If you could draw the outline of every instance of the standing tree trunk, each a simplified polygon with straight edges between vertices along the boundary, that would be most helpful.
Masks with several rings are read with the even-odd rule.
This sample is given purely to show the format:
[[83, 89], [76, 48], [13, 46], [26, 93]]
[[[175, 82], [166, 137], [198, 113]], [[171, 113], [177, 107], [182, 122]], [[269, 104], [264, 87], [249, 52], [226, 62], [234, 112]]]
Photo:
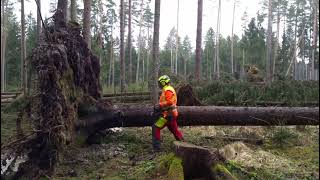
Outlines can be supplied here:
[[221, 12], [221, 0], [219, 0], [218, 11], [217, 27], [216, 44], [216, 79], [220, 79], [220, 59], [219, 55], [220, 47], [220, 28]]
[[317, 38], [318, 34], [317, 27], [318, 27], [317, 22], [318, 22], [317, 17], [317, 11], [318, 13], [317, 8], [318, 8], [317, 4], [318, 2], [317, 0], [313, 0], [313, 19], [314, 17], [313, 22], [313, 42], [312, 59], [311, 64], [312, 80], [316, 80], [315, 67], [315, 58], [317, 47]]
[[143, 47], [142, 52], [142, 82], [144, 82], [145, 70], [145, 50]]
[[132, 11], [132, 0], [129, 0], [129, 5], [128, 22], [128, 43], [129, 59], [129, 69], [128, 82], [131, 83], [133, 78], [132, 78], [133, 76], [132, 71], [133, 73], [132, 68], [133, 68], [132, 61], [132, 50], [131, 33], [132, 30], [131, 29], [132, 21], [131, 23], [132, 19], [131, 17]]
[[115, 91], [115, 62], [114, 53], [113, 42], [114, 44], [113, 35], [113, 28], [112, 26], [111, 37], [111, 45], [110, 50], [111, 48], [110, 52], [112, 69], [112, 73], [111, 86], [114, 93]]
[[125, 66], [124, 57], [125, 59], [124, 50], [124, 0], [121, 0], [120, 3], [120, 89], [121, 93], [124, 92], [125, 88]]
[[140, 71], [139, 67], [141, 55], [141, 41], [142, 37], [141, 36], [142, 30], [143, 14], [143, 0], [142, 0], [140, 6], [141, 11], [140, 13], [139, 28], [138, 44], [138, 50], [139, 48], [137, 63], [136, 78], [136, 83], [139, 83], [139, 69]]
[[25, 96], [27, 92], [26, 87], [27, 89], [27, 76], [26, 78], [27, 72], [26, 54], [25, 33], [25, 23], [24, 6], [24, 0], [21, 0], [21, 82], [23, 93]]
[[197, 80], [200, 80], [201, 76], [201, 58], [202, 50], [201, 46], [202, 38], [202, 22], [203, 4], [203, 0], [198, 0], [197, 20], [197, 28], [196, 45], [196, 66], [195, 75]]
[[5, 1], [1, 1], [1, 92], [4, 92], [6, 88], [6, 77], [5, 73], [6, 61], [5, 59], [7, 39], [8, 32], [7, 31], [7, 8], [8, 0], [3, 0]]
[[240, 72], [241, 70], [240, 75], [242, 80], [246, 79], [245, 78], [245, 72], [244, 68], [245, 62], [245, 51], [243, 47], [242, 52], [242, 64], [241, 68]]
[[154, 22], [154, 26], [153, 43], [153, 54], [152, 69], [152, 73], [150, 81], [151, 89], [151, 93], [152, 103], [155, 104], [157, 103], [158, 99], [158, 83], [157, 83], [159, 67], [160, 63], [159, 58], [159, 35], [160, 17], [160, 6], [161, 0], [155, 0]]
[[71, 21], [77, 22], [75, 21], [77, 21], [77, 15], [76, 10], [77, 4], [76, 0], [71, 0], [70, 5], [70, 17]]
[[84, 0], [84, 5], [83, 22], [83, 37], [85, 41], [88, 45], [88, 48], [91, 49], [91, 35], [90, 31], [91, 25], [91, 5], [92, 1], [90, 0]]
[[[58, 0], [57, 9], [58, 10], [62, 11], [63, 15], [61, 18], [63, 19], [60, 19], [64, 22], [66, 22], [67, 14], [68, 1], [66, 0]], [[86, 2], [85, 0], [84, 2]]]
[[103, 33], [102, 26], [103, 10], [103, 5], [101, 1], [98, 2], [99, 16], [100, 16], [99, 19], [99, 31], [98, 35], [99, 41], [98, 40], [99, 44], [98, 44], [100, 49], [99, 53], [100, 51], [99, 56], [99, 64], [101, 68], [103, 56], [103, 39], [102, 35]]
[[175, 59], [175, 74], [178, 74], [178, 57], [179, 45], [178, 41], [179, 35], [178, 36], [179, 24], [179, 0], [178, 0], [177, 11], [177, 25], [176, 40], [176, 52], [175, 56], [176, 54]]
[[171, 62], [170, 66], [171, 70], [171, 73], [174, 73], [174, 69], [173, 56], [173, 42], [171, 41], [173, 41], [171, 37], [169, 38], [171, 39], [170, 46], [171, 46], [170, 51], [170, 56], [171, 54], [170, 58]]
[[297, 24], [298, 18], [297, 20], [298, 13], [298, 9], [297, 11], [298, 7], [296, 10], [295, 17], [295, 21], [294, 36], [294, 45], [293, 49], [294, 49], [293, 53], [294, 51], [293, 56], [293, 68], [291, 72], [292, 78], [295, 79], [296, 63], [297, 59], [296, 58], [297, 42], [296, 43], [297, 39], [296, 41], [297, 35]]
[[148, 24], [147, 33], [147, 37], [148, 35], [147, 41], [148, 43], [147, 56], [146, 62], [147, 61], [146, 70], [147, 76], [146, 74], [146, 79], [149, 79], [149, 63], [150, 49], [150, 45], [149, 40], [150, 42], [149, 35], [149, 26]]
[[276, 40], [274, 50], [274, 56], [273, 60], [272, 75], [271, 79], [273, 82], [274, 78], [274, 74], [276, 73], [275, 67], [276, 67], [275, 63], [276, 65], [276, 61], [278, 56], [278, 49], [279, 39], [280, 23], [280, 10], [278, 6], [277, 17], [277, 29]]
[[272, 68], [271, 64], [272, 60], [272, 0], [269, 0], [268, 9], [268, 21], [267, 38], [267, 50], [266, 67], [266, 79], [267, 83], [270, 83], [271, 79]]
[[37, 45], [40, 41], [40, 35], [42, 31], [41, 28], [41, 15], [39, 11], [41, 11], [41, 0], [37, 0], [37, 7], [38, 5], [37, 12]]
[[231, 73], [233, 77], [234, 73], [234, 58], [233, 60], [234, 56], [234, 51], [233, 53], [234, 49], [234, 19], [235, 9], [236, 1], [234, 0], [233, 10], [233, 14], [232, 27], [231, 43]]

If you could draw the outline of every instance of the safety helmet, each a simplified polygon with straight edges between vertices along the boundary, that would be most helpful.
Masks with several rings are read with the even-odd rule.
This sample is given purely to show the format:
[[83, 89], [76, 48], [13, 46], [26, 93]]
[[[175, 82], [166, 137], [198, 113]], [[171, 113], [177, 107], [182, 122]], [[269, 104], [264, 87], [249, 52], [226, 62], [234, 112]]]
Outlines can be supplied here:
[[162, 75], [161, 78], [160, 76], [158, 80], [161, 85], [164, 86], [170, 82], [170, 80], [169, 76], [165, 75]]

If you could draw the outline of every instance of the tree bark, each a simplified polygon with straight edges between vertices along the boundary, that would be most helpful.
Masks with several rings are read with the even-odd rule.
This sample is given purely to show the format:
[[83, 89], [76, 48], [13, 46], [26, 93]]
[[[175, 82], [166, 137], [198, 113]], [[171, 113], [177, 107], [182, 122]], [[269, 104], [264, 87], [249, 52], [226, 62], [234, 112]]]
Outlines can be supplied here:
[[276, 69], [276, 62], [278, 55], [279, 39], [280, 23], [280, 10], [278, 7], [277, 18], [277, 27], [276, 40], [274, 50], [274, 52], [273, 65], [271, 78], [272, 82], [274, 80], [274, 76], [276, 72], [275, 67]]
[[61, 21], [66, 22], [67, 16], [67, 10], [68, 4], [68, 0], [58, 0], [57, 9], [58, 10], [62, 11], [62, 15], [61, 19], [62, 17]]
[[161, 0], [155, 0], [154, 22], [154, 26], [153, 43], [153, 52], [152, 68], [152, 73], [151, 78], [149, 83], [151, 87], [151, 91], [152, 103], [155, 104], [157, 103], [158, 99], [158, 86], [157, 82], [159, 69], [160, 64], [159, 57], [159, 37], [160, 17], [160, 8]]
[[267, 83], [269, 83], [271, 82], [272, 64], [272, 0], [269, 0], [268, 7], [268, 21], [267, 38], [267, 47], [266, 64], [266, 79]]
[[7, 34], [8, 36], [7, 27], [7, 10], [8, 0], [3, 0], [5, 1], [1, 1], [1, 38], [1, 92], [4, 92], [6, 89], [6, 72], [5, 74], [6, 66], [6, 59], [5, 53], [6, 55]]
[[133, 70], [132, 59], [132, 50], [131, 33], [132, 30], [131, 29], [132, 23], [131, 21], [132, 17], [131, 19], [132, 9], [132, 0], [129, 0], [129, 6], [128, 23], [128, 43], [129, 59], [129, 69], [128, 82], [131, 83], [132, 83], [133, 75], [132, 71], [133, 72], [132, 68]]
[[100, 4], [98, 4], [99, 18], [99, 31], [98, 35], [99, 41], [98, 40], [99, 44], [98, 44], [100, 49], [99, 56], [99, 64], [101, 68], [103, 57], [103, 46], [104, 42], [102, 34], [103, 34], [102, 26], [103, 10], [103, 5], [101, 1], [97, 2]]
[[[319, 125], [319, 107], [315, 107], [311, 108], [307, 107], [227, 107], [219, 106], [221, 107], [213, 106], [178, 106], [179, 115], [178, 122], [179, 126], [207, 126], [211, 125], [220, 126], [272, 126], [297, 125]], [[153, 113], [153, 106], [141, 105], [128, 106], [122, 105], [124, 106], [115, 106], [112, 108], [88, 113], [89, 115], [85, 117], [81, 117], [76, 126], [79, 127], [94, 127], [97, 129], [101, 129], [115, 127], [138, 127], [151, 126], [160, 115], [156, 113]], [[110, 113], [114, 115], [111, 118]]]
[[221, 0], [219, 0], [218, 10], [217, 27], [216, 44], [215, 62], [216, 67], [215, 65], [216, 70], [215, 79], [220, 79], [220, 59], [219, 55], [220, 47], [219, 49], [220, 39], [220, 28], [221, 12]]
[[91, 5], [92, 1], [90, 0], [84, 0], [84, 4], [83, 21], [83, 37], [85, 41], [88, 45], [88, 48], [91, 49], [91, 35], [90, 31], [91, 25]]
[[41, 19], [41, 15], [39, 11], [41, 11], [41, 0], [37, 0], [37, 5], [38, 3], [37, 7], [38, 5], [37, 12], [37, 44], [39, 44], [40, 40], [40, 35], [42, 31], [42, 26], [41, 22], [42, 24]]
[[23, 93], [25, 96], [27, 92], [27, 73], [26, 50], [25, 37], [25, 23], [24, 6], [24, 0], [21, 0], [21, 82]]
[[312, 80], [316, 80], [315, 67], [315, 58], [317, 47], [317, 43], [318, 29], [317, 31], [318, 24], [317, 24], [318, 22], [317, 17], [318, 7], [317, 5], [318, 1], [314, 0], [313, 1], [313, 17], [314, 15], [313, 24], [313, 43], [312, 58], [311, 65], [312, 65], [311, 69], [312, 75]]
[[200, 80], [201, 78], [201, 58], [202, 50], [201, 46], [202, 38], [202, 22], [203, 4], [203, 0], [198, 0], [197, 20], [197, 28], [196, 45], [196, 66], [195, 75], [197, 80]]
[[125, 60], [124, 47], [124, 14], [124, 0], [121, 0], [120, 3], [120, 91], [123, 92], [124, 92], [125, 86], [125, 65], [124, 58]]
[[77, 20], [77, 15], [76, 10], [77, 4], [76, 0], [69, 0], [71, 1], [70, 4], [70, 17], [71, 21], [72, 21], [76, 22]]
[[141, 37], [142, 30], [143, 14], [143, 0], [142, 0], [140, 6], [141, 11], [140, 13], [139, 28], [138, 44], [138, 50], [139, 48], [138, 55], [137, 63], [136, 78], [136, 83], [139, 83], [139, 79], [140, 63], [142, 48], [141, 47], [142, 35]]
[[231, 43], [231, 73], [233, 77], [234, 75], [234, 61], [233, 57], [234, 57], [233, 55], [234, 51], [233, 53], [234, 47], [234, 21], [235, 7], [236, 1], [234, 1], [233, 9], [233, 13], [232, 28]]

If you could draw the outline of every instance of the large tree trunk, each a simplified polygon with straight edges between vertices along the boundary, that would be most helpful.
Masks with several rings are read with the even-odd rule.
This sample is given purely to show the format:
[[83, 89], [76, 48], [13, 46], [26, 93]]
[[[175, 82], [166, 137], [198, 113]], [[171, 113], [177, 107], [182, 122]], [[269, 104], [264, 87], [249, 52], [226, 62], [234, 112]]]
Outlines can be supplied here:
[[124, 45], [124, 11], [124, 0], [121, 0], [120, 3], [120, 91], [123, 92], [124, 92], [125, 88], [125, 62]]
[[196, 45], [196, 64], [195, 75], [197, 80], [200, 80], [201, 76], [201, 58], [202, 50], [201, 46], [202, 40], [202, 22], [203, 4], [203, 0], [198, 0], [197, 21], [197, 28]]
[[151, 91], [152, 103], [156, 104], [158, 100], [158, 83], [157, 83], [159, 68], [160, 64], [159, 55], [159, 37], [160, 17], [160, 6], [161, 0], [155, 0], [154, 22], [154, 26], [153, 43], [153, 50], [152, 55], [153, 57], [151, 65], [152, 69], [151, 73], [152, 72], [149, 84], [151, 89]]
[[84, 4], [83, 21], [83, 37], [85, 41], [88, 45], [88, 48], [91, 49], [91, 35], [90, 31], [91, 25], [91, 5], [92, 1], [90, 0], [84, 0]]
[[[208, 106], [178, 106], [179, 115], [178, 122], [179, 126], [206, 126], [210, 125], [221, 126], [272, 126], [295, 125], [319, 125], [319, 107], [310, 108], [308, 107], [240, 107]], [[80, 117], [80, 119], [77, 123], [77, 127], [94, 127], [95, 130], [100, 129], [116, 127], [138, 127], [151, 126], [160, 114], [153, 113], [153, 107], [146, 105], [136, 106], [138, 105], [130, 106], [124, 106], [116, 106], [109, 109], [92, 112], [87, 117]], [[114, 112], [112, 117], [109, 116], [110, 112]]]
[[140, 13], [139, 28], [138, 44], [138, 55], [137, 64], [136, 68], [137, 66], [136, 75], [136, 83], [139, 83], [139, 81], [140, 61], [142, 53], [141, 43], [142, 39], [141, 32], [142, 34], [142, 30], [143, 14], [143, 0], [142, 0], [140, 6], [141, 11]]
[[131, 27], [132, 23], [131, 20], [132, 22], [131, 18], [132, 10], [132, 0], [129, 0], [129, 12], [128, 17], [129, 15], [128, 20], [128, 43], [129, 59], [129, 69], [128, 82], [131, 83], [132, 83], [133, 76], [133, 72], [132, 68], [133, 70], [132, 57], [132, 51], [131, 34], [131, 30], [132, 32]]
[[76, 10], [77, 4], [76, 0], [69, 0], [71, 1], [70, 4], [70, 17], [71, 21], [72, 21], [76, 22], [77, 20], [77, 15]]
[[24, 6], [24, 0], [21, 0], [21, 82], [23, 93], [25, 96], [27, 92], [27, 70], [26, 53], [25, 34], [25, 23]]
[[[58, 0], [57, 9], [58, 11], [59, 9], [62, 13], [62, 16], [60, 17], [62, 22], [66, 22], [67, 16], [67, 10], [68, 4], [68, 0]], [[84, 3], [86, 3], [85, 1]]]
[[100, 49], [99, 56], [99, 64], [101, 68], [103, 57], [103, 46], [104, 42], [103, 37], [102, 22], [103, 14], [103, 5], [101, 1], [99, 1], [98, 7], [99, 17], [99, 30], [98, 37], [99, 41], [98, 39], [98, 44]]
[[[318, 33], [317, 29], [318, 25], [317, 22], [318, 24], [317, 16], [318, 4], [317, 6], [318, 1], [317, 0], [313, 0], [313, 17], [314, 15], [313, 24], [313, 43], [312, 58], [311, 65], [312, 65], [311, 69], [312, 75], [312, 80], [316, 80], [315, 67], [315, 59], [317, 47], [317, 39]], [[318, 67], [317, 69], [319, 69]]]
[[272, 0], [269, 0], [268, 9], [268, 21], [267, 38], [267, 46], [266, 63], [266, 79], [267, 83], [270, 83], [271, 79], [272, 68], [271, 64], [272, 66]]
[[150, 50], [151, 47], [150, 46], [149, 40], [150, 42], [149, 33], [150, 35], [149, 28], [149, 24], [147, 30], [147, 35], [148, 39], [147, 37], [148, 46], [147, 53], [147, 57], [146, 62], [147, 60], [146, 64], [147, 62], [146, 67], [146, 74], [147, 72], [146, 78], [148, 81], [149, 77], [149, 64]]
[[8, 33], [6, 27], [7, 29], [7, 10], [8, 0], [3, 0], [5, 1], [1, 1], [1, 92], [4, 92], [6, 88], [6, 77], [5, 72], [6, 62], [5, 57], [6, 51], [7, 37]]
[[278, 55], [279, 39], [280, 23], [280, 10], [278, 6], [277, 17], [277, 27], [276, 40], [274, 50], [273, 66], [272, 69], [272, 74], [271, 78], [273, 82], [274, 79], [274, 75], [276, 74], [276, 62]]

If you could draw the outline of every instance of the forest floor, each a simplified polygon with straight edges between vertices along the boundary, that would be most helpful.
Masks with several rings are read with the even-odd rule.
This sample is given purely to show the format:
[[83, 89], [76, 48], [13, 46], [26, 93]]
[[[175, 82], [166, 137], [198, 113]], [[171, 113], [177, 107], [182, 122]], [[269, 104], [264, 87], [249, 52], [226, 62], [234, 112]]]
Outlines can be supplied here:
[[[226, 165], [227, 169], [239, 179], [319, 179], [319, 126], [306, 126], [306, 130], [302, 132], [296, 130], [295, 126], [285, 127], [241, 127], [237, 126], [231, 127], [221, 126], [211, 127], [181, 127], [183, 133], [186, 141], [194, 144], [211, 148], [224, 148], [229, 161]], [[165, 164], [168, 159], [172, 156], [174, 138], [167, 129], [162, 130], [162, 151], [157, 154], [152, 154], [151, 137], [151, 127], [143, 128], [117, 128], [111, 132], [110, 130], [96, 138], [98, 144], [86, 145], [81, 137], [77, 138], [76, 143], [68, 147], [66, 151], [62, 153], [53, 178], [58, 180], [67, 179], [162, 179], [168, 179], [168, 168]], [[5, 113], [1, 110], [1, 144], [10, 141], [10, 136], [14, 135], [15, 131], [15, 124], [16, 112]], [[236, 142], [232, 142], [212, 137], [223, 137], [227, 135], [232, 136], [250, 138], [258, 138], [263, 140], [263, 144], [259, 145]], [[30, 129], [25, 121], [23, 127]]]

